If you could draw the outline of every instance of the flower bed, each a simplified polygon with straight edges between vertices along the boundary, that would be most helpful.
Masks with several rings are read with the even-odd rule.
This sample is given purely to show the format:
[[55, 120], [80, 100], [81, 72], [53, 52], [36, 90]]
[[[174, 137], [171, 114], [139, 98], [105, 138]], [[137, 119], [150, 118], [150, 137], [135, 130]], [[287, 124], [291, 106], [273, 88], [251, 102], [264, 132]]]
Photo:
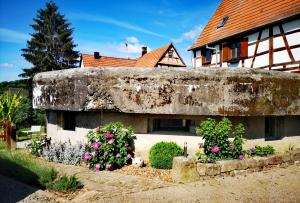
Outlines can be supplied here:
[[199, 180], [202, 177], [208, 176], [225, 175], [231, 175], [246, 174], [244, 173], [259, 171], [271, 166], [278, 165], [285, 165], [292, 164], [296, 163], [300, 161], [300, 150], [298, 149], [282, 154], [270, 155], [266, 157], [252, 157], [248, 159], [240, 160], [226, 160], [216, 161], [216, 163], [201, 163], [195, 158], [187, 157], [189, 158], [181, 157], [175, 157], [173, 161], [172, 177], [175, 182], [190, 182]]

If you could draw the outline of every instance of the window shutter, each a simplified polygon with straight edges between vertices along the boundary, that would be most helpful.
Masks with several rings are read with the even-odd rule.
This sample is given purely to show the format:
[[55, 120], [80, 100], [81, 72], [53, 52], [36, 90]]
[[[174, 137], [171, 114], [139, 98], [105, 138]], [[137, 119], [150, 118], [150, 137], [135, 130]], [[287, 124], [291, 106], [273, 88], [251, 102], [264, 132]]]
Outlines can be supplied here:
[[227, 43], [225, 43], [221, 46], [223, 46], [223, 62], [227, 62], [229, 59], [229, 53], [230, 49], [229, 48], [229, 44]]
[[203, 66], [206, 62], [206, 61], [205, 57], [206, 59], [205, 54], [205, 50], [203, 49], [201, 49], [201, 60], [202, 58], [201, 62], [202, 60], [202, 64]]
[[240, 55], [241, 58], [247, 58], [248, 56], [248, 38], [243, 38], [240, 43], [241, 50]]

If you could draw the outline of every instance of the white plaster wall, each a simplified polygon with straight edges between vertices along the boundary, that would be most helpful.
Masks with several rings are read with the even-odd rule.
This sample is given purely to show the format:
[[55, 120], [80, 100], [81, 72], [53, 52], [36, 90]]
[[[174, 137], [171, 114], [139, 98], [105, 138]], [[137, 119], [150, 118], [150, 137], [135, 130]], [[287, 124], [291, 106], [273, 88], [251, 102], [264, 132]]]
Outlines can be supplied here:
[[213, 47], [216, 49], [217, 57], [216, 54], [212, 54], [211, 64], [215, 65], [216, 61], [218, 63], [220, 60], [220, 48], [219, 47], [221, 46], [217, 45]]
[[252, 67], [260, 67], [264, 66], [269, 65], [269, 54], [263, 54], [265, 55], [257, 56], [256, 57], [254, 62], [254, 66]]
[[297, 45], [300, 44], [300, 32], [296, 32], [298, 33], [295, 33], [287, 35], [286, 36], [288, 43], [289, 46]]
[[293, 48], [295, 49], [291, 49], [292, 55], [293, 53], [294, 58], [296, 61], [300, 61], [300, 48]]
[[249, 46], [248, 47], [248, 56], [253, 56], [255, 51], [255, 46], [257, 45], [254, 44]]
[[261, 53], [262, 52], [270, 50], [269, 49], [269, 40], [265, 40], [259, 43], [257, 53]]
[[248, 59], [245, 59], [244, 64], [245, 67], [247, 68], [251, 68], [252, 60], [252, 58]]
[[274, 52], [273, 58], [273, 62], [274, 64], [279, 63], [290, 62], [290, 58], [288, 54], [287, 50], [282, 50], [284, 51]]
[[278, 37], [273, 38], [273, 47], [274, 49], [284, 47], [285, 46], [284, 42], [283, 37], [280, 36]]
[[198, 50], [197, 52], [196, 50], [196, 55], [195, 62], [193, 62], [193, 66], [194, 65], [197, 67], [201, 67], [202, 66], [201, 51], [202, 50]]

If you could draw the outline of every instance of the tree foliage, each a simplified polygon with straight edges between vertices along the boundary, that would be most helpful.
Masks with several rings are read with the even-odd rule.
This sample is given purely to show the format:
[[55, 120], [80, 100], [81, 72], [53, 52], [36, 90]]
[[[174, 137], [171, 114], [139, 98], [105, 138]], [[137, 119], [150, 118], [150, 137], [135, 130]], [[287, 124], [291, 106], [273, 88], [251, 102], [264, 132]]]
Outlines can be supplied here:
[[79, 55], [78, 52], [73, 50], [76, 46], [72, 40], [72, 36], [73, 30], [70, 25], [65, 18], [65, 16], [59, 13], [58, 8], [54, 2], [46, 2], [46, 8], [38, 10], [37, 17], [33, 19], [35, 24], [31, 25], [35, 32], [31, 34], [32, 38], [27, 41], [27, 47], [22, 50], [22, 56], [29, 62], [34, 66], [27, 69], [23, 69], [23, 73], [19, 76], [32, 78], [36, 73], [41, 72], [54, 70], [58, 70], [77, 67], [78, 59]]

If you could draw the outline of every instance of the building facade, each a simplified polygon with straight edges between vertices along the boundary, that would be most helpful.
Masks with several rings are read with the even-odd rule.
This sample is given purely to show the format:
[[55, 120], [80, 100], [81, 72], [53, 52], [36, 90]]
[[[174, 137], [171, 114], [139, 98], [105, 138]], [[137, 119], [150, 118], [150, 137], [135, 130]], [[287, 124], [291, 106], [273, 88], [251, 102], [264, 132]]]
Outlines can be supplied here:
[[235, 0], [223, 0], [197, 40], [190, 49], [193, 53], [193, 67], [200, 67], [206, 66], [211, 67], [241, 67], [283, 71], [288, 72], [300, 73], [300, 1], [296, 0], [288, 0], [276, 1], [268, 0], [264, 1], [256, 0], [247, 0], [243, 1]]

